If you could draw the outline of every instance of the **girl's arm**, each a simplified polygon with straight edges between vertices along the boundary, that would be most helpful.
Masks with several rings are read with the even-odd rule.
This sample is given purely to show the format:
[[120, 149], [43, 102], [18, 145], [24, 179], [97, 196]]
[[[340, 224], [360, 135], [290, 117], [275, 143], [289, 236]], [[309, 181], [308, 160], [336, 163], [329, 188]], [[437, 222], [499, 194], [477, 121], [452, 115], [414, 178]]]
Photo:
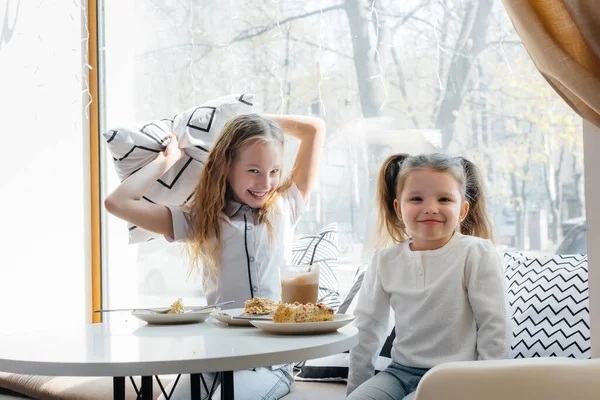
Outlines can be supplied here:
[[292, 178], [297, 186], [304, 200], [307, 200], [314, 184], [318, 171], [326, 130], [325, 124], [322, 119], [308, 116], [290, 115], [275, 115], [269, 114], [264, 116], [273, 120], [278, 123], [284, 132], [300, 140], [301, 144], [297, 154], [292, 172]]
[[105, 206], [108, 212], [128, 222], [147, 230], [166, 236], [173, 237], [173, 226], [171, 214], [168, 208], [163, 205], [154, 204], [141, 200], [148, 188], [177, 162], [181, 158], [183, 151], [179, 149], [177, 139], [174, 135], [169, 135], [170, 141], [165, 150], [157, 155], [156, 159], [126, 179], [105, 199]]
[[477, 351], [479, 360], [502, 359], [508, 358], [509, 348], [509, 320], [507, 310], [507, 296], [502, 259], [491, 242], [485, 241], [475, 247], [467, 265], [467, 288], [469, 300], [477, 326]]
[[357, 305], [354, 313], [355, 317], [354, 325], [359, 329], [359, 342], [357, 346], [350, 350], [349, 373], [347, 391], [347, 396], [361, 384], [373, 376], [375, 361], [378, 356], [377, 352], [381, 347], [385, 338], [389, 334], [390, 298], [389, 293], [385, 292], [382, 286], [379, 274], [378, 257], [378, 252], [376, 252], [369, 267], [365, 273], [359, 294]]

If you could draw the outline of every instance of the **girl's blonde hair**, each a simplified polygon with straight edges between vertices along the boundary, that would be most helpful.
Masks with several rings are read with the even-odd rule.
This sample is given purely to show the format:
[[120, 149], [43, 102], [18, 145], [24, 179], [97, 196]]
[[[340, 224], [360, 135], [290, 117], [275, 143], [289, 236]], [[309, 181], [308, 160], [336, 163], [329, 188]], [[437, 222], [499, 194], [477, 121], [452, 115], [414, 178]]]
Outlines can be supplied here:
[[[221, 233], [221, 226], [223, 222], [230, 223], [224, 212], [228, 200], [232, 200], [232, 194], [227, 179], [232, 166], [241, 149], [248, 145], [258, 143], [280, 143], [283, 155], [284, 137], [283, 132], [277, 123], [272, 120], [254, 114], [236, 116], [226, 124], [218, 136], [206, 162], [198, 184], [195, 189], [189, 208], [192, 224], [192, 234], [185, 247], [191, 263], [190, 271], [205, 267], [210, 275], [216, 276], [220, 275]], [[258, 222], [267, 224], [269, 238], [272, 239], [272, 225], [269, 219], [276, 199], [279, 194], [290, 186], [292, 180], [288, 179], [272, 193], [258, 213]]]
[[493, 240], [493, 234], [486, 208], [482, 176], [477, 166], [465, 158], [461, 157], [453, 157], [440, 153], [412, 156], [406, 154], [396, 154], [387, 158], [380, 169], [378, 181], [377, 198], [379, 209], [376, 247], [385, 247], [390, 240], [394, 243], [404, 242], [408, 237], [405, 226], [395, 213], [394, 200], [400, 197], [406, 178], [411, 171], [427, 169], [449, 173], [458, 180], [461, 186], [461, 197], [470, 204], [469, 213], [460, 225], [461, 234], [476, 236], [486, 239]]

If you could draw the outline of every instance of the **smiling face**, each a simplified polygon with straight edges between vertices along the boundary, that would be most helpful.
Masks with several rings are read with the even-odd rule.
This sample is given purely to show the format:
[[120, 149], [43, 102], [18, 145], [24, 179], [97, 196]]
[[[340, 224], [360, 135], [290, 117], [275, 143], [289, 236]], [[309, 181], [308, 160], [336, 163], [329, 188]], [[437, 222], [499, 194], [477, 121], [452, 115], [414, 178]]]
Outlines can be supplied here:
[[233, 199], [238, 202], [245, 204], [253, 208], [261, 208], [269, 197], [279, 187], [283, 160], [282, 147], [280, 143], [271, 141], [267, 142], [256, 141], [250, 143], [239, 150], [236, 155], [228, 175], [228, 182], [233, 194]]
[[459, 223], [463, 221], [468, 212], [469, 204], [462, 199], [461, 186], [457, 179], [449, 172], [426, 169], [410, 171], [404, 180], [400, 195], [394, 202], [394, 208], [399, 219], [403, 222], [412, 238], [411, 249], [416, 250], [432, 250], [440, 248], [450, 240]]

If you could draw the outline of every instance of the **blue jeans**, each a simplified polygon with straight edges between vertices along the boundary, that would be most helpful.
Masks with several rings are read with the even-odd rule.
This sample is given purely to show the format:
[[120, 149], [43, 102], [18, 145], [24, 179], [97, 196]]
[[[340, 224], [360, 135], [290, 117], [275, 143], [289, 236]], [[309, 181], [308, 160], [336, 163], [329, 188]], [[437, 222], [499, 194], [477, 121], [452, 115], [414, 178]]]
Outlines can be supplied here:
[[348, 400], [399, 400], [416, 390], [421, 379], [428, 369], [406, 367], [393, 361], [388, 367], [359, 386], [345, 399]]
[[[257, 368], [250, 370], [234, 371], [234, 392], [236, 400], [277, 400], [289, 393], [294, 380], [292, 373], [291, 365], [287, 365], [277, 369], [273, 369], [269, 367], [263, 368]], [[190, 375], [182, 375], [172, 395], [171, 399], [176, 400], [188, 400], [191, 398], [190, 385]], [[215, 374], [211, 373], [202, 373], [209, 390], [214, 382]], [[202, 400], [208, 399], [203, 387], [201, 383], [202, 389]], [[173, 383], [171, 383], [165, 391], [169, 395]], [[165, 397], [161, 394], [158, 400], [165, 400]], [[214, 399], [220, 399], [219, 395], [215, 394]]]

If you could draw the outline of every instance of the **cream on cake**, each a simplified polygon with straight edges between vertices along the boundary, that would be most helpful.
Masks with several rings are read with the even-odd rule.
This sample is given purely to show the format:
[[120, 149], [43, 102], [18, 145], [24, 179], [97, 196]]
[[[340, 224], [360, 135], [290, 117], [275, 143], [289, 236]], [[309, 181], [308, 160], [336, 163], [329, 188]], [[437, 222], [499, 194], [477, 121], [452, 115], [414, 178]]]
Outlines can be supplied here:
[[261, 298], [255, 297], [250, 300], [244, 301], [244, 314], [255, 315], [265, 315], [272, 314], [277, 308], [277, 303], [270, 299], [266, 298]]
[[293, 304], [287, 304], [283, 303], [278, 306], [273, 316], [273, 321], [277, 323], [291, 323], [314, 322], [331, 321], [335, 317], [333, 309], [322, 303], [312, 304], [313, 303], [302, 304], [297, 302]]

